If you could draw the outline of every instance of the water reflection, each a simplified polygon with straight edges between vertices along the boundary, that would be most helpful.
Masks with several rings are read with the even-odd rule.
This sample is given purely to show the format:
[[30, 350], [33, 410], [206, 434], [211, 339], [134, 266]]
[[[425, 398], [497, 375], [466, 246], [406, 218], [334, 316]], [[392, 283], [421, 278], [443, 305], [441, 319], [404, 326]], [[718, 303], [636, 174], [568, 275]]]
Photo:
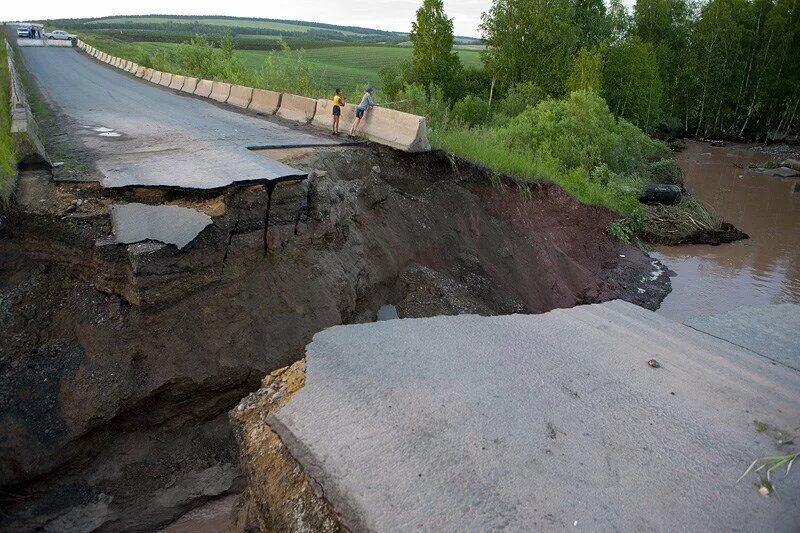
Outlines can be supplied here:
[[748, 164], [765, 162], [770, 156], [755, 150], [750, 145], [729, 145], [725, 147], [712, 147], [705, 143], [691, 142], [687, 150], [677, 156], [684, 171], [687, 188], [708, 204], [715, 213], [750, 235], [751, 239], [721, 246], [691, 245], [657, 248], [654, 255], [679, 275], [672, 279], [673, 291], [664, 301], [659, 313], [682, 321], [696, 315], [724, 312], [743, 305], [763, 305], [773, 303], [800, 303], [800, 195], [798, 191], [799, 178], [780, 178], [748, 169]]

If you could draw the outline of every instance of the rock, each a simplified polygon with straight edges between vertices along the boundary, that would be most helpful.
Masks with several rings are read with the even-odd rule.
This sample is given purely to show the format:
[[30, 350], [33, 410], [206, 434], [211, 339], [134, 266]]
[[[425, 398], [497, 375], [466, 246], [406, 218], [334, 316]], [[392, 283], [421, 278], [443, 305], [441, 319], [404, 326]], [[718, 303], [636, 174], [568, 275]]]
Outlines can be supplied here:
[[786, 178], [795, 177], [800, 177], [800, 170], [796, 170], [789, 167], [783, 166], [777, 168], [773, 170], [773, 175]]
[[676, 185], [651, 183], [646, 185], [644, 192], [639, 197], [639, 201], [647, 205], [655, 205], [659, 204], [666, 205], [676, 205], [680, 200], [682, 195], [682, 191], [680, 187]]
[[800, 171], [800, 160], [791, 158], [788, 158], [781, 162], [781, 166], [783, 167], [787, 167], [795, 170]]
[[712, 140], [711, 142], [710, 140], [710, 145], [714, 147], [723, 147], [725, 146], [725, 142], [721, 140]]

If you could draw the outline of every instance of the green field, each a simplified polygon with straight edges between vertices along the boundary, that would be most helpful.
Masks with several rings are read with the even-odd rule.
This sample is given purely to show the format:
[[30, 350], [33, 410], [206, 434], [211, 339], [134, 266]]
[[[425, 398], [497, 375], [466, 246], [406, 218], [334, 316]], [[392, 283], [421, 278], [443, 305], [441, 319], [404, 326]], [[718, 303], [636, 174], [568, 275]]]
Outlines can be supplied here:
[[[117, 17], [100, 19], [88, 22], [88, 24], [99, 27], [108, 24], [126, 24], [139, 23], [162, 24], [172, 23], [177, 24], [201, 24], [226, 27], [252, 28], [265, 29], [280, 31], [305, 33], [313, 29], [328, 29], [306, 25], [266, 20], [250, 19], [222, 18], [190, 18], [159, 16], [145, 16], [141, 17]], [[342, 29], [330, 29], [346, 35], [365, 35]]]
[[[336, 86], [345, 87], [361, 85], [377, 84], [379, 80], [378, 71], [382, 66], [393, 67], [404, 61], [411, 61], [411, 49], [406, 47], [374, 46], [341, 46], [306, 50], [303, 55], [313, 66], [315, 84], [319, 89], [328, 90]], [[253, 68], [260, 68], [268, 52], [243, 50], [235, 53]], [[480, 68], [482, 65], [479, 52], [470, 50], [458, 50], [459, 56], [466, 67]]]
[[[341, 87], [349, 91], [371, 85], [377, 85], [379, 81], [378, 71], [382, 66], [394, 67], [402, 61], [411, 61], [412, 48], [399, 46], [355, 46], [354, 45], [307, 49], [303, 53], [305, 58], [312, 66], [314, 88], [325, 93], [336, 87]], [[172, 43], [157, 43], [153, 42], [123, 43], [100, 37], [96, 42], [99, 48], [113, 54], [135, 59], [136, 55], [135, 50], [140, 49], [152, 54], [158, 51], [170, 51], [179, 45]], [[267, 55], [271, 53], [282, 54], [287, 52], [272, 52], [257, 50], [237, 50], [235, 54], [251, 68], [260, 69], [264, 65]], [[457, 51], [465, 67], [474, 67], [479, 69], [482, 65], [479, 50], [461, 50]]]

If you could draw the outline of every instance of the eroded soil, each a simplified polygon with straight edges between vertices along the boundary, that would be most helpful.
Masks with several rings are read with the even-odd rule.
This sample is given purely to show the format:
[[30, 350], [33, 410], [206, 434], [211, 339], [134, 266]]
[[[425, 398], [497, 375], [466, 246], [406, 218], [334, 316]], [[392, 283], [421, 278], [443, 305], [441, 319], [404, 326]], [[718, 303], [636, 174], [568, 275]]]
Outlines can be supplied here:
[[[402, 318], [457, 313], [534, 313], [619, 297], [655, 309], [669, 290], [668, 274], [640, 250], [611, 241], [603, 231], [613, 214], [601, 208], [582, 205], [556, 186], [542, 185], [522, 192], [504, 180], [493, 186], [489, 171], [437, 153], [410, 155], [372, 146], [268, 153], [310, 173], [309, 179], [270, 186], [253, 185], [205, 195], [175, 191], [105, 191], [93, 184], [54, 184], [45, 172], [23, 175], [17, 198], [4, 219], [0, 244], [0, 399], [3, 431], [0, 440], [3, 528], [79, 528], [111, 531], [158, 528], [212, 499], [240, 492], [244, 488], [227, 411], [260, 385], [262, 376], [299, 360], [314, 333], [331, 325], [373, 320], [380, 305], [395, 304]], [[153, 241], [126, 245], [113, 243], [109, 211], [113, 204], [132, 201], [149, 204], [171, 203], [200, 210], [214, 220], [184, 251]]]

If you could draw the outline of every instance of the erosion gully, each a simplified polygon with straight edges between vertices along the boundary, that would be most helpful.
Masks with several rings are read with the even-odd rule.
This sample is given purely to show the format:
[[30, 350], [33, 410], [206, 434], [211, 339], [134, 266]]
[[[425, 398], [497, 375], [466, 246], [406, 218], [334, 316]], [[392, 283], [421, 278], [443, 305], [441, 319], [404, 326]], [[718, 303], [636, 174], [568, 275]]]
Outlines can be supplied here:
[[722, 313], [741, 306], [800, 302], [800, 178], [781, 178], [769, 172], [750, 169], [751, 165], [762, 166], [770, 159], [777, 161], [790, 157], [797, 157], [798, 147], [729, 144], [721, 147], [698, 141], [689, 141], [687, 148], [676, 156], [684, 173], [686, 188], [707, 204], [714, 213], [749, 235], [749, 239], [716, 246], [704, 245], [658, 246], [653, 255], [676, 274], [672, 279], [672, 291], [664, 300], [658, 312], [679, 321], [699, 315]]
[[[669, 290], [669, 276], [641, 250], [610, 240], [604, 230], [614, 213], [582, 204], [554, 185], [542, 184], [525, 191], [484, 169], [441, 153], [405, 154], [374, 146], [273, 150], [262, 154], [310, 173], [307, 179], [273, 185], [247, 185], [210, 193], [136, 188], [110, 191], [94, 183], [54, 182], [46, 172], [24, 172], [15, 199], [4, 215], [0, 245], [0, 417], [0, 530], [153, 530], [170, 525], [196, 530], [198, 524], [222, 521], [244, 485], [228, 411], [258, 386], [266, 374], [300, 359], [313, 334], [332, 325], [376, 320], [379, 309], [390, 303], [401, 318], [462, 313], [494, 314], [531, 313], [618, 298], [655, 309]], [[116, 205], [133, 202], [195, 209], [213, 220], [183, 249], [155, 242], [115, 243], [111, 219]]]

